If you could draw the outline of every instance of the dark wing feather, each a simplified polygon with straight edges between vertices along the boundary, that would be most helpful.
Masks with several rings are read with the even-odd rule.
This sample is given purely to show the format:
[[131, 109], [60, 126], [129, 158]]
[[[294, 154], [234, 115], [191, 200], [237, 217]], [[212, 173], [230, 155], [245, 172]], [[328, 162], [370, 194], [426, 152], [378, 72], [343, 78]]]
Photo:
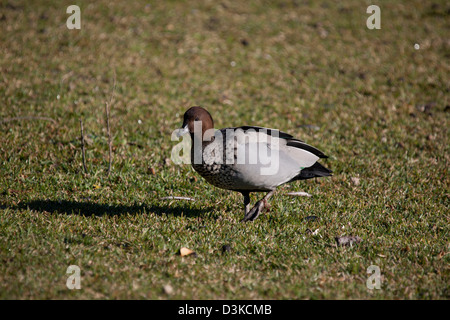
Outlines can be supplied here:
[[298, 148], [303, 149], [312, 153], [320, 158], [329, 158], [323, 152], [312, 146], [305, 143], [305, 142], [295, 139], [291, 139], [287, 142], [287, 146], [295, 147]]
[[290, 181], [301, 180], [303, 180], [318, 177], [322, 177], [331, 176], [332, 171], [326, 168], [318, 162], [317, 162], [312, 166], [304, 169], [295, 177]]

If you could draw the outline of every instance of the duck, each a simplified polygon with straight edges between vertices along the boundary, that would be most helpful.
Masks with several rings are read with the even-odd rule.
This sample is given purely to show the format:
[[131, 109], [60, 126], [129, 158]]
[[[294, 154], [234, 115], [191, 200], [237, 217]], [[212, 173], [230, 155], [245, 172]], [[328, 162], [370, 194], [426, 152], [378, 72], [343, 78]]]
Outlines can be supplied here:
[[[296, 181], [320, 177], [327, 177], [332, 175], [332, 171], [318, 162], [319, 159], [328, 158], [322, 151], [287, 133], [274, 129], [256, 126], [246, 126], [226, 128], [215, 130], [212, 116], [205, 108], [198, 106], [192, 106], [184, 113], [182, 126], [177, 133], [179, 137], [189, 134], [192, 142], [190, 156], [190, 161], [193, 169], [209, 183], [216, 187], [241, 193], [243, 197], [244, 207], [244, 215], [243, 222], [254, 221], [264, 209], [270, 207], [269, 200], [279, 186]], [[264, 197], [258, 201], [250, 209], [250, 194], [254, 192], [265, 192]]]

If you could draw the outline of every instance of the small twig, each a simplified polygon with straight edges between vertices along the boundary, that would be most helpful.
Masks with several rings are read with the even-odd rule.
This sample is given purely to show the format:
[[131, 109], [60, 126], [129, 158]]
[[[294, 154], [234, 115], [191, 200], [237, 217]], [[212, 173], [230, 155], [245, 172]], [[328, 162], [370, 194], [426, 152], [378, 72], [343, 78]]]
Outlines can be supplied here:
[[83, 123], [81, 119], [80, 118], [81, 135], [81, 139], [82, 157], [84, 170], [87, 175], [88, 171], [86, 164], [85, 151], [84, 137], [83, 128]]
[[111, 142], [110, 125], [110, 119], [109, 104], [107, 101], [105, 105], [106, 110], [107, 126], [108, 141], [109, 149], [109, 155], [108, 172], [108, 176], [109, 176], [111, 171], [112, 155], [112, 146]]
[[162, 200], [184, 200], [195, 201], [195, 199], [194, 198], [186, 197], [173, 196], [169, 196], [167, 197], [163, 197], [159, 199]]
[[113, 87], [109, 101], [110, 102], [106, 102], [105, 108], [106, 108], [107, 127], [108, 141], [109, 150], [108, 171], [108, 176], [109, 176], [111, 172], [112, 158], [112, 144], [111, 140], [110, 123], [110, 107], [112, 103], [114, 96], [116, 85], [116, 73], [114, 69]]
[[111, 104], [113, 100], [115, 92], [116, 86], [116, 72], [114, 68], [113, 86], [109, 102]]
[[0, 119], [0, 123], [4, 123], [13, 121], [24, 120], [41, 120], [50, 121], [56, 124], [57, 122], [53, 119], [49, 117], [33, 116], [23, 116], [19, 117], [7, 118]]

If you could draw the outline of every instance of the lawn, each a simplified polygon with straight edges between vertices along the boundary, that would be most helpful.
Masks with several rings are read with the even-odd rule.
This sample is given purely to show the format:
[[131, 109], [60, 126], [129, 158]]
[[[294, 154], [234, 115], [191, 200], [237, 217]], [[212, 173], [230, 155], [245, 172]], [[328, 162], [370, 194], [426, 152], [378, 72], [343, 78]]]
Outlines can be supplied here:
[[[450, 8], [447, 1], [286, 1], [75, 1], [0, 1], [0, 299], [450, 299], [449, 239], [450, 168], [449, 33]], [[280, 188], [271, 200], [272, 208], [253, 222], [243, 223], [242, 195], [211, 187], [188, 165], [176, 165], [171, 159], [172, 148], [179, 142], [170, 140], [173, 131], [181, 126], [184, 111], [195, 104], [207, 108], [214, 118], [216, 128], [249, 125], [278, 128], [317, 147], [330, 157], [321, 163], [333, 170], [333, 177], [296, 182]], [[81, 30], [68, 30], [66, 8], [73, 3], [81, 8]], [[69, 290], [66, 285], [68, 266], [77, 264], [81, 271], [81, 290]], [[381, 30], [366, 28], [368, 5], [377, 4], [381, 9]], [[112, 169], [108, 174], [108, 137], [106, 127], [105, 103], [111, 99]], [[381, 273], [381, 289], [368, 289], [369, 266], [377, 266]], [[352, 246], [336, 246], [336, 236], [359, 236], [363, 241]], [[83, 169], [79, 120], [83, 120], [87, 173]], [[308, 192], [312, 197], [294, 197], [285, 194], [296, 191]], [[185, 246], [197, 254], [182, 257], [178, 251]], [[190, 197], [196, 201], [160, 199], [172, 196]], [[253, 203], [263, 194], [252, 194]]]

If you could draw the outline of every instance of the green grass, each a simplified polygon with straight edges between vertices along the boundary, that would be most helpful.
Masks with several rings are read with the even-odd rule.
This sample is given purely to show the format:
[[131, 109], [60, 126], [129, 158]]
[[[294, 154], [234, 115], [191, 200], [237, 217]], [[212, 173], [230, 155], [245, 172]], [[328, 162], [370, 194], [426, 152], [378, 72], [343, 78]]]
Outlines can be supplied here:
[[[0, 122], [0, 299], [90, 299], [94, 298], [205, 299], [449, 299], [449, 126], [449, 5], [444, 1], [377, 1], [381, 9], [381, 30], [366, 29], [366, 1], [309, 1], [198, 2], [176, 1], [144, 2], [77, 1], [81, 8], [82, 30], [68, 30], [65, 25], [68, 1], [7, 1], [0, 2], [0, 120], [22, 116], [50, 117], [57, 121], [23, 120]], [[171, 132], [181, 125], [183, 112], [191, 105], [202, 105], [212, 113], [216, 127], [251, 125], [278, 128], [312, 144], [331, 157], [323, 163], [334, 171], [334, 177], [295, 183], [282, 187], [271, 200], [272, 209], [252, 223], [242, 224], [242, 195], [211, 187], [187, 165], [179, 166], [169, 161], [174, 142], [170, 140]], [[112, 174], [107, 177], [108, 153], [104, 106], [110, 95], [115, 71], [117, 84], [111, 112], [114, 157]], [[382, 290], [368, 290], [366, 284], [368, 266], [379, 265], [382, 276]], [[67, 266], [78, 265], [81, 269], [81, 290], [67, 290]], [[78, 120], [84, 120], [89, 174], [83, 174]], [[335, 247], [335, 236], [356, 235], [364, 240], [354, 247]], [[165, 196], [190, 196], [196, 202], [158, 200]], [[312, 198], [295, 198], [284, 195], [291, 191], [307, 191]], [[181, 257], [177, 253], [182, 246], [194, 250], [198, 256]], [[221, 253], [224, 245], [232, 247], [228, 253]], [[163, 291], [164, 285], [171, 285], [173, 292]], [[252, 194], [253, 203], [263, 194]], [[358, 186], [352, 180], [355, 176], [361, 180]]]

